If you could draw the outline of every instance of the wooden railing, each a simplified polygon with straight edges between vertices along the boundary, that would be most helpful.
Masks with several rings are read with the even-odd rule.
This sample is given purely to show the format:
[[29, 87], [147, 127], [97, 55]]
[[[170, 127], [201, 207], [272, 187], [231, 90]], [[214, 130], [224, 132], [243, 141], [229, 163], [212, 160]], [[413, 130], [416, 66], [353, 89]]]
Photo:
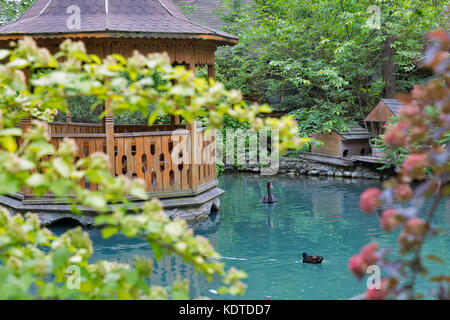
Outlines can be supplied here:
[[[138, 126], [123, 126], [119, 125], [115, 127], [119, 132], [114, 134], [114, 155], [113, 172], [116, 176], [125, 175], [129, 178], [138, 178], [144, 180], [147, 192], [164, 196], [190, 194], [194, 193], [203, 186], [207, 186], [216, 181], [215, 140], [215, 134], [211, 135], [201, 128], [195, 131], [195, 144], [191, 144], [191, 132], [180, 125], [160, 126], [142, 128]], [[64, 138], [69, 138], [75, 141], [77, 148], [76, 160], [87, 157], [96, 152], [106, 153], [106, 134], [103, 126], [95, 124], [77, 123], [49, 123], [49, 131], [52, 143], [57, 149]], [[82, 187], [95, 191], [99, 187], [86, 181], [81, 182]], [[25, 190], [24, 195], [32, 195], [30, 190]], [[192, 174], [193, 166], [196, 166], [196, 175]], [[194, 146], [194, 153], [190, 151]], [[134, 130], [143, 130], [138, 133]], [[191, 154], [195, 156], [191, 159]]]
[[[58, 122], [49, 123], [49, 131], [50, 135], [59, 134], [93, 134], [106, 133], [103, 124], [87, 123], [59, 122]], [[146, 125], [114, 125], [114, 133], [125, 133], [148, 132], [157, 132], [174, 131], [178, 129], [182, 129], [186, 126], [180, 125], [154, 125], [150, 126]]]
[[[74, 161], [85, 158], [91, 155], [96, 152], [105, 152], [106, 148], [106, 134], [55, 134], [51, 136], [51, 142], [55, 148], [58, 148], [60, 143], [62, 142], [64, 138], [69, 138], [75, 141], [77, 148], [77, 154]], [[83, 179], [80, 183], [82, 187], [94, 191], [98, 190], [98, 185], [90, 183], [87, 179]]]
[[82, 123], [62, 122], [54, 122], [49, 124], [49, 133], [51, 136], [61, 134], [96, 134], [105, 133], [104, 126], [101, 124]]
[[[115, 171], [116, 175], [125, 175], [130, 178], [139, 178], [144, 180], [148, 192], [175, 191], [188, 190], [192, 187], [189, 178], [189, 162], [187, 157], [189, 153], [187, 147], [188, 131], [182, 130], [176, 133], [170, 132], [157, 132], [126, 134], [115, 134]], [[174, 153], [175, 161], [171, 158]], [[175, 155], [175, 151], [179, 152]]]
[[196, 148], [197, 158], [200, 165], [199, 170], [199, 185], [207, 183], [211, 181], [216, 180], [217, 176], [216, 165], [215, 142], [216, 136], [214, 132], [208, 132], [203, 129], [200, 129], [196, 136], [197, 137]]
[[183, 129], [186, 127], [182, 125], [154, 125], [150, 126], [146, 125], [116, 125], [118, 124], [114, 125], [114, 132], [117, 133], [122, 133], [153, 132], [157, 132], [174, 131], [178, 129]]

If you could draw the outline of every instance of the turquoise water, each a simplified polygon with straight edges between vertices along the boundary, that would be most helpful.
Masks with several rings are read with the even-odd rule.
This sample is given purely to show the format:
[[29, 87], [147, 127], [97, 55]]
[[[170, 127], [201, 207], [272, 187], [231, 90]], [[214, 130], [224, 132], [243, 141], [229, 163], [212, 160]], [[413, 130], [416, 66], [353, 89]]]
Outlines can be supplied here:
[[[365, 291], [365, 281], [359, 283], [347, 269], [347, 260], [366, 243], [375, 241], [387, 247], [396, 245], [396, 234], [386, 234], [380, 229], [377, 217], [363, 214], [359, 208], [359, 194], [368, 187], [381, 186], [381, 182], [326, 178], [286, 177], [272, 177], [274, 192], [280, 202], [274, 205], [267, 205], [260, 202], [266, 191], [267, 178], [256, 175], [225, 175], [220, 178], [220, 187], [227, 191], [221, 198], [221, 210], [209, 219], [193, 226], [198, 234], [206, 236], [222, 256], [228, 268], [233, 266], [249, 273], [245, 282], [248, 287], [246, 295], [237, 299], [346, 299]], [[216, 282], [210, 283], [201, 277], [193, 274], [192, 270], [178, 259], [168, 257], [156, 264], [153, 283], [165, 285], [180, 275], [191, 280], [192, 297], [205, 296], [215, 299], [227, 299], [232, 297], [217, 295], [214, 290], [220, 285]], [[147, 243], [140, 240], [131, 240], [120, 236], [104, 240], [98, 230], [89, 230], [95, 246], [93, 260], [104, 259], [130, 263], [135, 255], [152, 255]], [[450, 198], [441, 203], [434, 222], [445, 232], [428, 241], [424, 249], [425, 253], [439, 256], [447, 263], [442, 265], [435, 262], [425, 263], [431, 272], [429, 276], [449, 273], [448, 262], [450, 258]], [[326, 258], [321, 265], [302, 264], [300, 257], [303, 250], [312, 255], [322, 255]], [[419, 279], [419, 289], [426, 292], [429, 288], [425, 281]]]

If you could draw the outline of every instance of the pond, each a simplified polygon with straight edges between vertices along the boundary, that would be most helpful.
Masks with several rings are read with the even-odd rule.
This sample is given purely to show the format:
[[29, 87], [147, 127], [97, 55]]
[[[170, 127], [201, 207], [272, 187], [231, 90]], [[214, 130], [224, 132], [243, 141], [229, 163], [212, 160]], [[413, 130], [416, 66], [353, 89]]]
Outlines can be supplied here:
[[[167, 285], [179, 275], [190, 279], [192, 297], [205, 296], [215, 299], [248, 299], [252, 300], [279, 299], [287, 300], [316, 299], [347, 299], [365, 291], [365, 281], [359, 283], [347, 269], [348, 258], [358, 252], [364, 244], [374, 241], [385, 247], [393, 247], [396, 243], [396, 234], [387, 234], [381, 230], [377, 217], [363, 214], [359, 208], [359, 195], [367, 188], [382, 185], [379, 181], [325, 178], [289, 177], [279, 176], [270, 178], [273, 182], [275, 194], [279, 202], [274, 205], [261, 204], [268, 178], [255, 175], [230, 174], [220, 177], [220, 187], [227, 191], [221, 198], [221, 211], [206, 220], [193, 226], [197, 234], [206, 236], [222, 256], [227, 268], [233, 266], [248, 273], [246, 296], [240, 297], [218, 296], [215, 290], [220, 284], [216, 282], [210, 283], [201, 276], [194, 275], [191, 268], [185, 265], [178, 259], [168, 257], [155, 264], [153, 284]], [[94, 243], [94, 255], [91, 260], [105, 259], [131, 263], [135, 255], [153, 256], [147, 243], [138, 239], [127, 239], [119, 235], [106, 240], [102, 238], [99, 230], [89, 230]], [[428, 241], [424, 249], [425, 254], [434, 254], [442, 258], [446, 263], [427, 262], [426, 266], [430, 268], [430, 275], [448, 274], [450, 257], [450, 198], [441, 203], [434, 221], [443, 231], [441, 235]], [[321, 255], [326, 258], [321, 265], [302, 264], [301, 253], [305, 251], [312, 255]], [[418, 287], [425, 292], [429, 289], [427, 282], [421, 279]]]

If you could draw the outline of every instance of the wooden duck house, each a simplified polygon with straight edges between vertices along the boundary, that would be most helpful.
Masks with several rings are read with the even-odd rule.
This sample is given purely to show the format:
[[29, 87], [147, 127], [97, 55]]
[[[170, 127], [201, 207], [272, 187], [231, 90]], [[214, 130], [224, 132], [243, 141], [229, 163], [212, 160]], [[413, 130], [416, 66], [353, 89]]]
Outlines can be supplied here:
[[373, 130], [374, 135], [378, 135], [383, 133], [383, 127], [391, 117], [398, 115], [399, 110], [402, 105], [400, 101], [396, 99], [381, 99], [380, 101], [372, 110], [367, 116], [364, 121], [372, 124]]
[[[367, 116], [364, 121], [370, 125], [374, 137], [384, 134], [386, 122], [392, 117], [397, 116], [400, 108], [402, 104], [399, 100], [395, 99], [381, 99], [378, 103]], [[384, 155], [384, 153], [375, 148], [372, 148], [372, 156], [376, 158], [382, 158]]]

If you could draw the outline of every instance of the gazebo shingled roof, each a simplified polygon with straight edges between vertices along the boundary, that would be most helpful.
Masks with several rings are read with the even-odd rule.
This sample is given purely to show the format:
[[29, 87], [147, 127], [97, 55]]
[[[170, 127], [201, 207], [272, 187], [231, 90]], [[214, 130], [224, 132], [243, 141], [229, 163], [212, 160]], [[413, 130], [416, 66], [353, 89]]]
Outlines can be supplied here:
[[[212, 39], [224, 43], [236, 44], [237, 38], [230, 34], [197, 24], [184, 15], [170, 0], [129, 0], [125, 1], [119, 0], [37, 0], [18, 20], [0, 27], [0, 38], [4, 39], [16, 35], [31, 35], [35, 37], [48, 37], [67, 34], [80, 33], [108, 33], [115, 37], [175, 38], [198, 39]], [[73, 29], [67, 22], [71, 14], [68, 8], [74, 4], [80, 8], [81, 23], [79, 29]]]
[[[167, 52], [173, 64], [183, 64], [195, 72], [195, 66], [206, 65], [209, 77], [215, 78], [215, 52], [220, 45], [234, 45], [238, 40], [235, 36], [200, 25], [190, 20], [169, 0], [37, 0], [18, 20], [0, 27], [0, 48], [9, 48], [10, 41], [19, 39], [25, 36], [32, 36], [40, 46], [48, 48], [52, 52], [57, 52], [61, 42], [66, 39], [83, 40], [89, 54], [96, 54], [101, 58], [113, 53], [121, 54], [129, 58], [135, 50], [145, 55], [150, 53]], [[196, 155], [200, 160], [203, 150], [204, 131], [195, 121], [181, 125], [180, 116], [172, 116], [170, 125], [151, 126], [143, 125], [115, 125], [110, 106], [112, 100], [107, 100], [104, 107], [107, 113], [102, 124], [72, 123], [69, 113], [64, 123], [51, 123], [49, 127], [52, 141], [56, 146], [63, 137], [73, 138], [79, 146], [80, 158], [87, 156], [93, 152], [106, 152], [110, 161], [112, 174], [121, 175], [125, 174], [131, 178], [135, 175], [144, 180], [148, 191], [159, 197], [192, 196], [213, 190], [213, 199], [222, 192], [217, 187], [215, 159], [201, 165], [185, 163], [178, 165], [171, 163], [170, 140], [173, 144], [187, 135], [190, 142], [183, 148], [183, 154]], [[21, 126], [24, 131], [31, 125], [31, 116], [21, 119]], [[188, 129], [177, 135], [172, 134], [181, 128]], [[80, 23], [71, 23], [73, 18], [79, 18]], [[89, 185], [90, 190], [95, 190], [95, 185]], [[215, 148], [215, 140], [209, 143]], [[26, 197], [32, 195], [26, 192]]]
[[[184, 64], [191, 69], [197, 65], [209, 65], [209, 75], [214, 77], [215, 52], [218, 46], [225, 45], [235, 45], [239, 38], [229, 34], [194, 22], [184, 15], [172, 1], [166, 0], [36, 0], [32, 6], [17, 20], [0, 27], [0, 48], [9, 48], [10, 41], [19, 39], [25, 36], [32, 36], [40, 46], [46, 47], [53, 53], [57, 52], [62, 41], [67, 38], [82, 40], [85, 44], [88, 52], [103, 58], [112, 53], [119, 53], [129, 58], [136, 49], [144, 55], [156, 52], [165, 52], [170, 56], [172, 63]], [[71, 7], [79, 8], [79, 16]], [[75, 18], [79, 18], [79, 23], [72, 23]]]

